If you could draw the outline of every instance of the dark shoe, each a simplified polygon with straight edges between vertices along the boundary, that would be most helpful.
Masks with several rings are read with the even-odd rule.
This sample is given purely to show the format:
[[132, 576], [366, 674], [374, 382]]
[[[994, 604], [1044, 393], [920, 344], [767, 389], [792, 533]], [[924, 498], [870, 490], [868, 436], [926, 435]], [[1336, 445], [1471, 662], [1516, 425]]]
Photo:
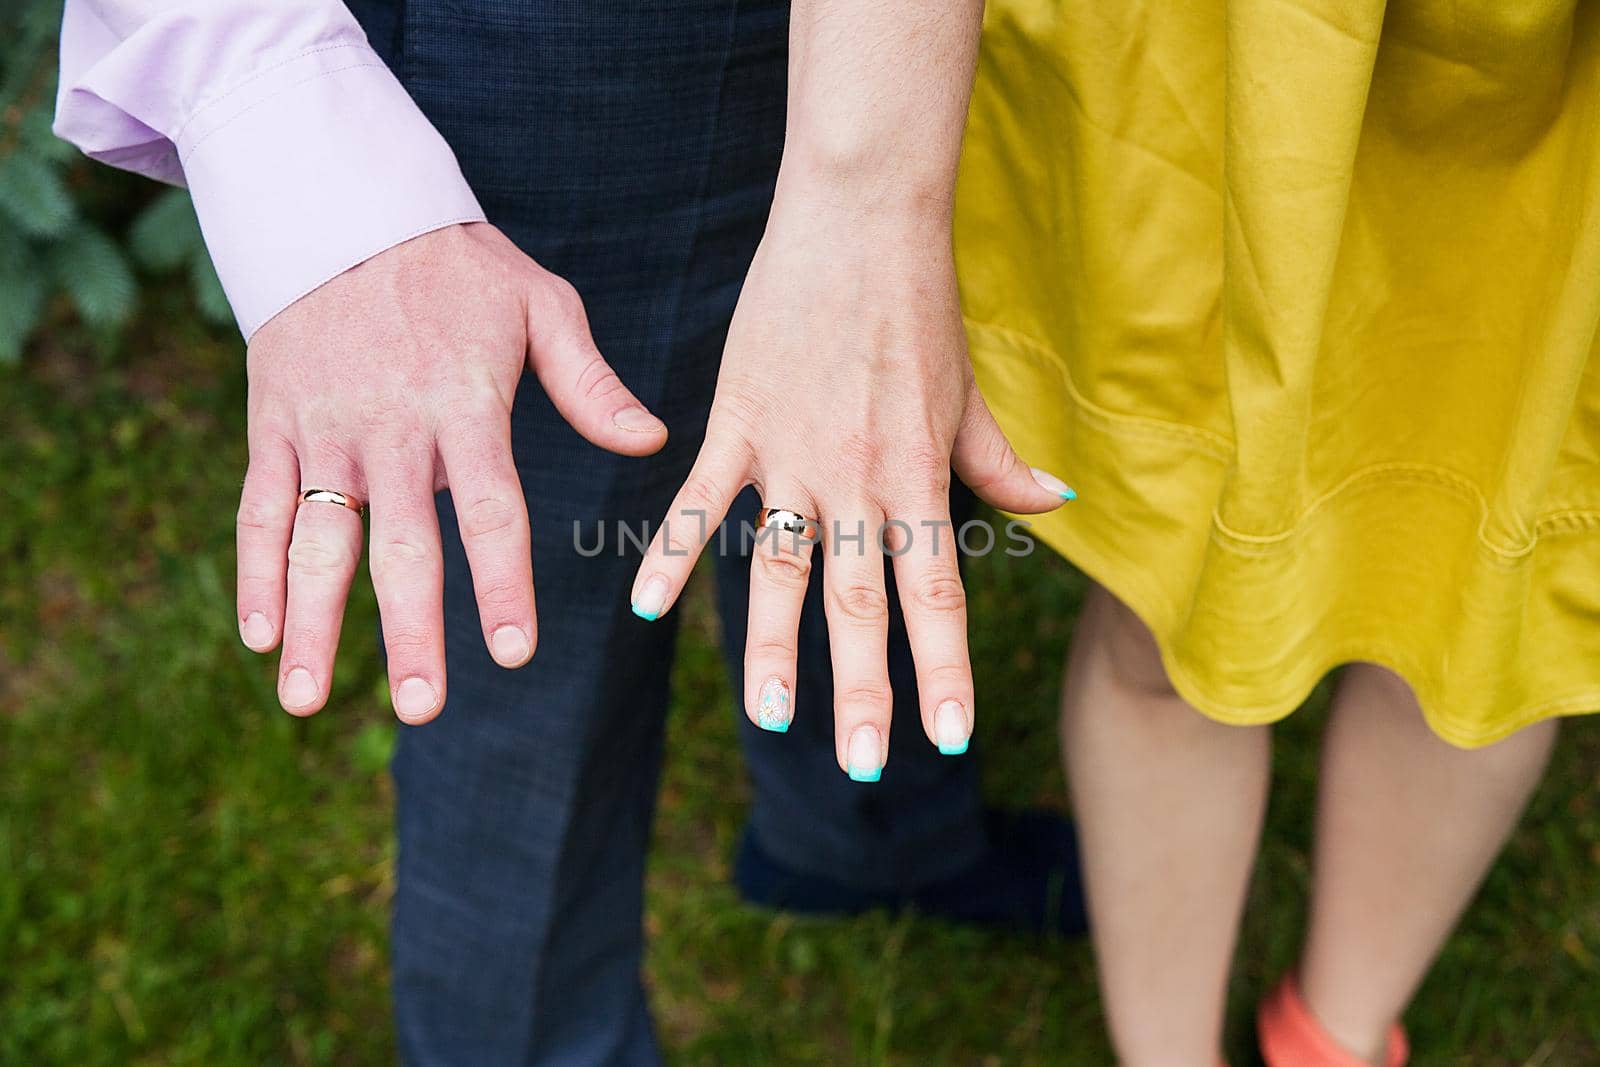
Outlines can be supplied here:
[[1018, 812], [989, 811], [985, 813], [990, 848], [967, 869], [939, 882], [904, 891], [864, 891], [822, 876], [806, 874], [783, 865], [766, 853], [747, 828], [736, 859], [733, 881], [746, 903], [806, 914], [854, 915], [878, 908], [897, 910], [912, 908], [923, 914], [956, 922], [1062, 936], [1079, 936], [1088, 929], [1079, 871], [1076, 834], [1070, 821], [1051, 811], [1035, 809]]

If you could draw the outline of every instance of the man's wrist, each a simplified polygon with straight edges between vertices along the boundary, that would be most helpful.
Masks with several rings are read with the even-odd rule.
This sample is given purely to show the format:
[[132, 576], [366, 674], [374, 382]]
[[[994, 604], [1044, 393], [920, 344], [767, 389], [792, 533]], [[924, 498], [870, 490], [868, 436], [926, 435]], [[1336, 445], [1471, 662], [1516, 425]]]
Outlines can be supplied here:
[[364, 44], [313, 52], [221, 99], [188, 124], [176, 143], [211, 254], [245, 336], [303, 295], [360, 262], [407, 239], [455, 223], [482, 220], [483, 214], [448, 147], [390, 72]]

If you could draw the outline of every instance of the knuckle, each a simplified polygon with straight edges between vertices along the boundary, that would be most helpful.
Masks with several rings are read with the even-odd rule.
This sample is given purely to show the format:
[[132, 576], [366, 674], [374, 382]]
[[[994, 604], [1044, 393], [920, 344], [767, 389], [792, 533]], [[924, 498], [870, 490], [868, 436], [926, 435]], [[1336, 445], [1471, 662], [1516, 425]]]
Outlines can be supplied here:
[[840, 474], [857, 484], [867, 484], [882, 467], [882, 450], [876, 437], [864, 432], [857, 431], [845, 434], [838, 443], [835, 453], [835, 460]]
[[966, 612], [967, 600], [963, 584], [957, 576], [945, 574], [932, 576], [917, 584], [913, 591], [913, 602], [916, 609], [924, 612], [943, 615], [954, 615]]
[[389, 538], [372, 543], [370, 557], [370, 568], [375, 581], [381, 582], [400, 573], [413, 569], [428, 559], [428, 553], [419, 543], [401, 538]]
[[502, 609], [520, 605], [527, 599], [519, 590], [518, 584], [503, 577], [494, 577], [484, 578], [474, 574], [475, 598], [480, 607], [497, 613]]
[[1015, 466], [1019, 462], [1008, 442], [1002, 435], [996, 433], [987, 439], [982, 448], [980, 467], [983, 472], [978, 485], [971, 486], [975, 490], [988, 489], [1006, 480], [1013, 475]]
[[[970, 666], [960, 663], [942, 663], [934, 666], [927, 671], [925, 680], [921, 684], [925, 691], [935, 689], [955, 695], [970, 694], [972, 690], [972, 680]], [[971, 706], [969, 695], [967, 706]]]
[[880, 681], [863, 681], [840, 686], [836, 694], [836, 702], [839, 707], [856, 707], [881, 708], [886, 707], [891, 703], [892, 697], [891, 691], [887, 683]]
[[906, 474], [917, 486], [949, 482], [949, 451], [942, 453], [925, 441], [918, 441], [908, 446], [896, 465], [903, 468]]
[[[354, 469], [356, 465], [353, 445], [341, 433], [326, 429], [321, 429], [308, 434], [301, 449], [303, 474], [309, 465], [325, 473]], [[384, 416], [377, 414], [379, 404], [387, 410], [390, 406], [388, 401], [368, 400], [360, 418], [381, 420]]]
[[271, 505], [258, 498], [247, 497], [242, 499], [236, 515], [236, 525], [238, 529], [277, 533], [288, 523], [288, 513], [285, 508]]
[[314, 536], [303, 536], [292, 539], [288, 553], [290, 572], [308, 577], [323, 578], [339, 576], [354, 566], [354, 558], [350, 548], [329, 542], [326, 538]]
[[473, 454], [490, 453], [497, 443], [492, 431], [508, 417], [508, 408], [503, 397], [491, 388], [477, 388], [473, 387], [442, 400], [439, 409], [439, 422], [454, 431], [451, 443], [460, 442]]
[[475, 500], [459, 512], [458, 518], [463, 536], [470, 539], [483, 538], [515, 528], [521, 519], [520, 510], [501, 497], [486, 497]]
[[368, 471], [386, 471], [390, 478], [403, 483], [419, 483], [427, 480], [434, 468], [433, 434], [415, 414], [409, 411], [402, 413], [391, 407], [392, 417], [375, 408], [366, 415], [372, 420], [365, 434], [361, 450]]
[[887, 624], [888, 612], [887, 596], [884, 590], [868, 585], [852, 583], [834, 591], [831, 597], [831, 606], [836, 617], [848, 623], [861, 626], [878, 626]]
[[386, 624], [384, 628], [384, 643], [392, 665], [403, 669], [403, 665], [417, 664], [429, 658], [429, 653], [433, 643], [430, 636], [415, 626], [394, 626]]
[[703, 476], [695, 475], [685, 482], [679, 494], [677, 511], [686, 515], [706, 517], [720, 510], [721, 496], [715, 484]]
[[660, 533], [662, 543], [669, 555], [681, 555], [697, 552], [712, 532], [715, 517], [720, 514], [719, 502], [710, 483], [699, 479], [691, 479], [680, 491], [672, 511], [663, 522]]
[[748, 662], [756, 663], [779, 662], [793, 662], [798, 654], [795, 637], [787, 637], [775, 634], [768, 635], [751, 635], [746, 648], [746, 658]]
[[575, 286], [565, 278], [559, 275], [547, 272], [541, 281], [543, 297], [551, 311], [564, 317], [571, 318], [583, 314], [583, 300]]
[[763, 580], [784, 589], [803, 589], [809, 584], [811, 569], [811, 555], [808, 551], [798, 553], [764, 547], [756, 552], [755, 559]]
[[686, 557], [698, 553], [701, 546], [701, 542], [690, 536], [681, 523], [676, 525], [669, 525], [663, 540], [663, 554], [669, 557]]

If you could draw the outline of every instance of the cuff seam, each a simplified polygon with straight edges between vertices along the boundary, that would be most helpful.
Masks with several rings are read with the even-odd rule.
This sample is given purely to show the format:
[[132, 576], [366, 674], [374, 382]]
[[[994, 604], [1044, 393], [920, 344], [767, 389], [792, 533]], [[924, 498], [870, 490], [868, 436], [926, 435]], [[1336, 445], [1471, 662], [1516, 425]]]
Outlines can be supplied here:
[[376, 67], [387, 69], [381, 61], [374, 60], [321, 70], [309, 76], [284, 85], [239, 110], [225, 122], [204, 133], [196, 140], [182, 147], [179, 157], [180, 165], [189, 159], [198, 148], [214, 135], [226, 129], [244, 115], [272, 101], [287, 92], [302, 85], [346, 71]]
[[[202, 104], [189, 114], [169, 138], [175, 144], [180, 143], [190, 126], [207, 113], [231, 99], [252, 85], [284, 68], [310, 57], [329, 52], [344, 50], [363, 51], [373, 58], [370, 63], [354, 64], [360, 66], [382, 64], [368, 46], [349, 42], [342, 42], [305, 49], [257, 71], [231, 86], [225, 91]], [[282, 87], [262, 99], [278, 95], [287, 87]], [[321, 75], [335, 71], [322, 71]]]

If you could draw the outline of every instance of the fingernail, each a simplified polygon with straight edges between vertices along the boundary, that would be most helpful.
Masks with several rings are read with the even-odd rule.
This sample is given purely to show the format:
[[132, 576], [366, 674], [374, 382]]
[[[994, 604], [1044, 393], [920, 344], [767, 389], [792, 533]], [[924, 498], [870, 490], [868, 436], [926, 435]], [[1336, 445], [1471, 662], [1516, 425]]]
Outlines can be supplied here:
[[302, 667], [296, 667], [289, 672], [280, 686], [280, 699], [286, 708], [291, 710], [303, 708], [314, 703], [319, 695], [319, 687], [310, 672]]
[[252, 650], [261, 651], [270, 646], [273, 634], [271, 625], [261, 612], [250, 612], [240, 625], [240, 633], [243, 643]]
[[491, 636], [491, 646], [494, 657], [499, 664], [509, 667], [519, 666], [529, 658], [530, 648], [527, 637], [519, 627], [507, 625], [495, 630]]
[[853, 732], [849, 740], [847, 750], [847, 769], [850, 779], [859, 782], [876, 782], [880, 780], [884, 761], [881, 735], [875, 726], [862, 725]]
[[1054, 475], [1037, 468], [1030, 468], [1032, 474], [1037, 483], [1063, 500], [1068, 501], [1074, 500], [1077, 496], [1076, 491]]
[[659, 432], [665, 428], [664, 423], [641, 406], [621, 409], [612, 416], [613, 422], [617, 427], [631, 432], [654, 433]]
[[938, 705], [934, 717], [934, 738], [939, 752], [944, 755], [960, 755], [967, 751], [970, 740], [970, 727], [965, 709], [960, 702], [949, 700]]
[[792, 721], [791, 698], [789, 689], [783, 680], [773, 676], [764, 682], [759, 692], [757, 710], [757, 722], [761, 729], [777, 733], [784, 733], [788, 731]]
[[418, 676], [403, 680], [393, 693], [393, 704], [397, 715], [403, 719], [414, 720], [427, 715], [437, 707], [438, 699], [436, 690], [426, 681]]
[[631, 606], [634, 614], [647, 621], [656, 621], [664, 608], [668, 592], [668, 581], [663, 575], [655, 575], [648, 580], [634, 599]]

